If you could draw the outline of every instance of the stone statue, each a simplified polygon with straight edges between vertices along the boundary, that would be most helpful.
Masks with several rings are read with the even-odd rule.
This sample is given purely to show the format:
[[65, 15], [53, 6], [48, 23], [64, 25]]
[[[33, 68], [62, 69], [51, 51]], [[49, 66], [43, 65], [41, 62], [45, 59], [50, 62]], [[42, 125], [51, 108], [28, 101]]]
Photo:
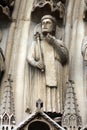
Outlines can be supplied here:
[[[37, 69], [33, 72], [38, 74], [35, 76], [39, 78], [35, 80], [39, 82], [36, 84], [33, 83], [33, 85], [34, 89], [36, 85], [37, 89], [37, 93], [39, 94], [36, 94], [38, 99], [40, 98], [43, 101], [44, 105], [46, 101], [49, 100], [48, 106], [44, 106], [46, 111], [46, 109], [49, 111], [55, 111], [59, 110], [57, 108], [58, 107], [59, 103], [57, 102], [62, 102], [57, 100], [60, 100], [56, 98], [58, 98], [59, 91], [61, 91], [60, 88], [62, 84], [61, 82], [60, 84], [60, 80], [64, 80], [62, 78], [63, 75], [62, 74], [63, 69], [62, 71], [63, 66], [67, 63], [68, 59], [68, 51], [66, 47], [64, 45], [62, 40], [56, 39], [55, 35], [56, 31], [56, 21], [54, 17], [50, 15], [44, 15], [41, 20], [41, 24], [40, 25], [41, 29], [41, 33], [37, 28], [34, 35], [34, 41], [31, 46], [29, 52], [28, 57], [27, 59], [29, 64], [35, 68]], [[45, 94], [46, 95], [42, 95], [40, 92], [40, 91], [42, 88]], [[56, 100], [54, 101], [52, 103], [52, 100]], [[56, 107], [54, 107], [55, 104]], [[54, 110], [55, 108], [57, 109], [55, 110]], [[34, 83], [34, 78], [33, 81]]]
[[85, 61], [87, 61], [87, 36], [85, 36], [82, 42], [82, 46], [81, 50], [84, 62]]

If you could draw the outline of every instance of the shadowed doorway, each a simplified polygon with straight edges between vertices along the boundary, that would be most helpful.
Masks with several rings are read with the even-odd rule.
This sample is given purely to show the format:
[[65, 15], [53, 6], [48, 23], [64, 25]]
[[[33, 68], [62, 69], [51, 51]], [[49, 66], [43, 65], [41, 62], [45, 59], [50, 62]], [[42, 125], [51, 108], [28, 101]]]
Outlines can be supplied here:
[[49, 125], [41, 121], [36, 121], [32, 123], [31, 123], [28, 128], [28, 130], [50, 130], [49, 126], [47, 126]]

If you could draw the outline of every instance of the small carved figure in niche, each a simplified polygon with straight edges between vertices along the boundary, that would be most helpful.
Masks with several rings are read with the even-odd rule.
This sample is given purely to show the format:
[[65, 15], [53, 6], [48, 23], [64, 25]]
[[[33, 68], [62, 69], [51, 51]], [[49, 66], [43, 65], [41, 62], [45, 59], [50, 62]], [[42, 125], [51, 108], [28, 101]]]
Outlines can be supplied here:
[[[36, 71], [33, 72], [40, 74], [35, 77], [36, 78], [37, 78], [38, 76], [39, 80], [35, 80], [36, 81], [39, 83], [35, 84], [34, 83], [34, 78], [33, 80], [33, 84], [35, 85], [36, 86], [31, 86], [32, 85], [32, 82], [30, 86], [31, 88], [36, 88], [38, 85], [37, 93], [39, 92], [38, 89], [46, 92], [43, 93], [47, 93], [44, 95], [46, 96], [45, 98], [43, 94], [43, 99], [40, 93], [36, 95], [40, 95], [39, 96], [34, 98], [38, 98], [34, 100], [38, 100], [39, 97], [43, 102], [45, 105], [45, 101], [44, 101], [46, 98], [47, 97], [46, 94], [51, 95], [51, 96], [46, 99], [51, 101], [54, 100], [49, 98], [53, 98], [54, 95], [55, 100], [57, 100], [58, 97], [55, 96], [58, 96], [57, 91], [58, 90], [59, 90], [59, 86], [60, 88], [62, 84], [61, 82], [63, 81], [62, 77], [62, 67], [67, 63], [68, 59], [68, 51], [66, 47], [64, 45], [62, 40], [56, 39], [55, 32], [56, 34], [56, 28], [57, 24], [55, 18], [53, 16], [49, 15], [44, 15], [41, 20], [41, 24], [39, 24], [40, 28], [40, 30], [39, 32], [37, 28], [34, 35], [35, 38], [34, 41], [31, 46], [29, 50], [28, 58], [27, 59], [29, 64], [35, 68], [36, 68]], [[59, 107], [60, 105], [58, 106], [58, 101], [56, 101], [54, 102], [52, 102], [52, 104], [49, 102], [50, 105], [48, 106], [50, 107], [49, 110], [52, 110], [52, 108], [55, 104], [56, 107], [55, 108], [57, 111], [57, 106]], [[49, 90], [45, 90], [47, 86], [48, 89], [49, 87]], [[32, 92], [31, 92], [32, 94], [34, 93]], [[61, 72], [59, 72], [60, 70]], [[56, 88], [58, 87], [58, 89]], [[59, 78], [60, 77], [62, 78]], [[36, 91], [35, 92], [36, 94]], [[48, 91], [50, 92], [47, 92]], [[51, 94], [48, 94], [49, 93]]]
[[83, 56], [83, 60], [86, 61], [87, 61], [87, 36], [85, 36], [82, 42], [82, 46], [81, 51]]

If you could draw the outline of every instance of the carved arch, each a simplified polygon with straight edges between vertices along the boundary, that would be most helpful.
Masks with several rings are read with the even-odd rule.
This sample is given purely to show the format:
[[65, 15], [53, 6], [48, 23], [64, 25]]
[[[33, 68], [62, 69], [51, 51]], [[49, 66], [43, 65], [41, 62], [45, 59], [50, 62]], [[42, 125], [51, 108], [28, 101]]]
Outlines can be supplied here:
[[8, 125], [9, 123], [9, 115], [6, 113], [5, 112], [2, 118], [2, 125], [5, 125], [3, 124]]

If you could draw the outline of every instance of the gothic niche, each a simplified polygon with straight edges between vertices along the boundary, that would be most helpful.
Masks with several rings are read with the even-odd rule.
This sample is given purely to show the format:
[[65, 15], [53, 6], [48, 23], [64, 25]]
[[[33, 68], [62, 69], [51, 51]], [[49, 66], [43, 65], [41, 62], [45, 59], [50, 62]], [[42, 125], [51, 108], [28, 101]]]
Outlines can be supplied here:
[[[36, 100], [38, 100], [39, 98], [43, 101], [44, 107], [43, 105], [43, 110], [46, 112], [52, 112], [61, 113], [62, 109], [62, 105], [61, 105], [63, 101], [62, 98], [63, 92], [62, 87], [63, 89], [63, 82], [62, 73], [65, 68], [63, 67], [66, 66], [68, 63], [68, 51], [64, 44], [63, 39], [62, 31], [63, 29], [63, 24], [64, 14], [65, 10], [64, 5], [61, 1], [57, 1], [51, 0], [50, 1], [46, 0], [37, 0], [33, 2], [33, 7], [31, 15], [32, 19], [31, 20], [31, 24], [29, 34], [29, 48], [28, 53], [27, 60], [29, 67], [29, 91], [28, 95], [30, 95], [32, 93], [33, 96], [32, 101], [29, 97], [30, 101], [29, 102], [27, 98], [27, 105], [28, 103], [26, 110], [29, 110], [35, 111], [36, 108], [35, 107]], [[44, 94], [42, 96], [41, 92], [42, 90]], [[37, 17], [37, 18], [34, 17], [38, 16]], [[61, 26], [59, 24], [60, 22]], [[33, 76], [33, 81], [32, 79]]]
[[3, 20], [11, 20], [11, 16], [13, 9], [15, 0], [0, 0], [0, 19]]

